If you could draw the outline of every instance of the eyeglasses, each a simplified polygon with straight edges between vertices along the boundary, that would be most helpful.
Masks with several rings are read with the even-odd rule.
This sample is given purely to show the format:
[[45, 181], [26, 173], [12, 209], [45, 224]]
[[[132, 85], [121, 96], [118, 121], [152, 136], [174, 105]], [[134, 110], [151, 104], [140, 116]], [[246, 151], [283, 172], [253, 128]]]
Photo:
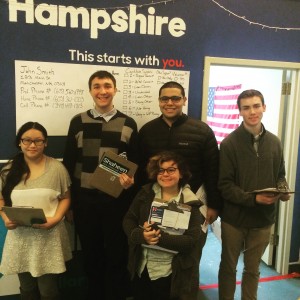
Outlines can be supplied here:
[[166, 169], [162, 168], [160, 168], [158, 172], [159, 175], [163, 175], [166, 171], [168, 175], [171, 175], [175, 173], [178, 168], [172, 167], [170, 167]]
[[25, 139], [21, 139], [22, 143], [26, 146], [30, 146], [33, 142], [35, 146], [42, 146], [45, 142], [45, 140], [41, 139], [34, 140], [27, 138], [23, 138]]
[[180, 96], [161, 96], [163, 97], [159, 97], [159, 101], [162, 103], [166, 103], [165, 104], [169, 102], [170, 99], [172, 101], [172, 103], [176, 103], [180, 102], [180, 100], [184, 97]]

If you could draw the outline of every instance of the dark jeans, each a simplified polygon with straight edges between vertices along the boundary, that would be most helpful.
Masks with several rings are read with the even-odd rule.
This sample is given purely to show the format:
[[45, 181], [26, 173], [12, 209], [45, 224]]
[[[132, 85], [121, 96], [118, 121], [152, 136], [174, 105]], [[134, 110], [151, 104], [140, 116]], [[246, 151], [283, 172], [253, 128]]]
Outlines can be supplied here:
[[88, 285], [89, 294], [87, 299], [121, 300], [126, 298], [130, 284], [127, 268], [128, 247], [127, 238], [122, 228], [122, 223], [123, 217], [128, 208], [125, 200], [120, 198], [116, 199], [105, 194], [102, 194], [95, 191], [87, 191], [83, 189], [78, 193], [73, 207], [74, 213], [75, 227], [79, 237], [83, 254], [84, 264], [89, 286]]
[[146, 267], [141, 275], [141, 279], [137, 274], [133, 281], [133, 290], [134, 300], [175, 300], [178, 298], [170, 298], [171, 280], [172, 274], [167, 277], [163, 277], [155, 280], [150, 280], [148, 272]]

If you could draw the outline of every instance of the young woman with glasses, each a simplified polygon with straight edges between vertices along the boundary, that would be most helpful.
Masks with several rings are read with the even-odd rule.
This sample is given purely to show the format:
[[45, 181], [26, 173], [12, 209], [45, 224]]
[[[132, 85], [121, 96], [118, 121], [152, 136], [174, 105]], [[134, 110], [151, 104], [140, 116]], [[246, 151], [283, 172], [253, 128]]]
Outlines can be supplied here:
[[16, 145], [21, 151], [3, 167], [0, 173], [0, 206], [26, 206], [43, 209], [46, 216], [46, 223], [38, 224], [33, 221], [32, 227], [26, 227], [8, 218], [5, 213], [0, 211], [1, 216], [8, 231], [6, 237], [0, 269], [0, 273], [6, 275], [17, 274], [20, 282], [21, 299], [43, 299], [54, 300], [59, 299], [58, 274], [66, 272], [65, 261], [70, 260], [72, 256], [68, 235], [63, 220], [70, 204], [70, 196], [69, 192], [70, 178], [64, 166], [59, 161], [44, 154], [44, 150], [47, 146], [47, 131], [42, 125], [36, 122], [26, 122], [19, 130], [16, 137]]
[[[190, 175], [187, 165], [181, 156], [169, 151], [164, 151], [150, 158], [147, 168], [148, 178], [154, 182], [144, 185], [134, 199], [123, 221], [123, 226], [129, 242], [129, 268], [133, 281], [133, 292], [135, 300], [141, 300], [154, 299], [158, 300], [177, 299], [197, 299], [199, 284], [199, 269], [198, 258], [200, 249], [201, 223], [205, 220], [201, 216], [199, 210], [201, 203], [187, 185]], [[167, 210], [180, 214], [182, 205], [187, 204], [190, 208], [190, 217], [186, 224], [188, 228], [179, 234], [173, 234], [172, 228], [164, 227], [163, 218], [155, 225], [151, 220], [153, 209], [153, 201], [158, 201], [166, 204]], [[158, 211], [154, 212], [159, 215]]]

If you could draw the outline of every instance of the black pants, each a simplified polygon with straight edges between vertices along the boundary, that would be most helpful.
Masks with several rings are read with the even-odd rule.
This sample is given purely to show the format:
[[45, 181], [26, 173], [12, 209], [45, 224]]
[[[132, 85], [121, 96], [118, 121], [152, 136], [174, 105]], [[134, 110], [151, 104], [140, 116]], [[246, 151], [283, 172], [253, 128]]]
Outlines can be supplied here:
[[122, 228], [122, 221], [128, 207], [124, 199], [116, 199], [105, 194], [101, 194], [95, 191], [87, 191], [83, 189], [76, 195], [76, 198], [73, 209], [74, 211], [75, 227], [79, 237], [83, 254], [84, 265], [88, 282], [88, 295], [87, 299], [122, 300], [127, 296], [130, 284], [127, 268], [128, 250], [127, 238]]
[[133, 281], [133, 292], [134, 300], [176, 300], [180, 298], [171, 298], [170, 296], [171, 286], [171, 282], [172, 274], [167, 277], [163, 277], [155, 280], [150, 280], [147, 268], [146, 267], [141, 275], [141, 279], [137, 274]]
[[58, 274], [45, 274], [41, 276], [37, 277], [33, 277], [28, 271], [23, 273], [19, 273], [18, 275], [20, 283], [20, 288], [22, 299], [33, 299], [31, 300], [38, 299], [60, 299], [58, 287]]

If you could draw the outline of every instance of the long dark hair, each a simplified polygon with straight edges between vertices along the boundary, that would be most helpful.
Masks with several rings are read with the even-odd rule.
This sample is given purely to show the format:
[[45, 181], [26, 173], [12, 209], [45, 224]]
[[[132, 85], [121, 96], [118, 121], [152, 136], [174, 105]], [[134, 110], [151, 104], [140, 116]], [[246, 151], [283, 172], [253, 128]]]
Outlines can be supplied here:
[[[26, 181], [30, 174], [30, 170], [24, 158], [24, 153], [20, 152], [11, 159], [9, 161], [3, 168], [0, 173], [0, 175], [3, 187], [2, 188], [2, 194], [6, 206], [12, 206], [11, 193], [14, 188], [22, 179], [26, 173], [25, 180]], [[31, 129], [35, 129], [41, 132], [46, 140], [48, 135], [46, 129], [40, 124], [36, 122], [28, 122], [21, 126], [16, 135], [15, 144], [18, 149], [21, 147], [19, 146], [22, 135], [27, 131]]]

